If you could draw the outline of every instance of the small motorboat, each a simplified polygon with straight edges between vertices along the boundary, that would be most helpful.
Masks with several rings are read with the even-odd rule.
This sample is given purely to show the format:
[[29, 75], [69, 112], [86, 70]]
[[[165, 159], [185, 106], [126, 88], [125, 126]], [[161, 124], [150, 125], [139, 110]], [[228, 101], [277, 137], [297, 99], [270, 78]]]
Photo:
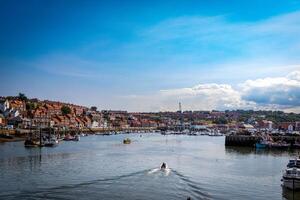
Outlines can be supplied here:
[[166, 163], [164, 162], [163, 162], [160, 167], [161, 170], [166, 170], [168, 167]]
[[69, 134], [65, 136], [63, 140], [67, 141], [71, 141], [74, 140], [74, 137]]
[[75, 135], [74, 140], [75, 141], [80, 141], [80, 136], [79, 135]]
[[40, 141], [33, 140], [29, 139], [27, 139], [26, 141], [25, 139], [24, 146], [27, 147], [36, 147], [40, 146]]
[[123, 140], [123, 144], [130, 144], [131, 142], [132, 141], [128, 138], [127, 138]]

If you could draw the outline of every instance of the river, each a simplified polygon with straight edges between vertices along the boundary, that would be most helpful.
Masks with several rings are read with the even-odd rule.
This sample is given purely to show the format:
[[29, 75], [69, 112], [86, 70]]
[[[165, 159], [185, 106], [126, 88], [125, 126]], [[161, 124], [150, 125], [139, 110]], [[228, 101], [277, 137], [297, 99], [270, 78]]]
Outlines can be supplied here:
[[[290, 158], [294, 158], [299, 152], [269, 151], [263, 150], [257, 151], [252, 148], [229, 148], [224, 145], [224, 137], [173, 135], [163, 136], [159, 134], [133, 134], [106, 136], [95, 136], [81, 137], [80, 142], [62, 142], [56, 147], [32, 148], [25, 148], [22, 142], [0, 143], [0, 199], [107, 199], [111, 200], [118, 199], [132, 200], [145, 199], [181, 199], [185, 200], [189, 197], [193, 199], [262, 199], [293, 199], [293, 193], [281, 189], [281, 180], [282, 172]], [[163, 161], [170, 167], [169, 171], [161, 171], [157, 169]], [[124, 145], [121, 140], [128, 137], [132, 139], [132, 144]], [[300, 199], [300, 194], [294, 193], [294, 199]]]

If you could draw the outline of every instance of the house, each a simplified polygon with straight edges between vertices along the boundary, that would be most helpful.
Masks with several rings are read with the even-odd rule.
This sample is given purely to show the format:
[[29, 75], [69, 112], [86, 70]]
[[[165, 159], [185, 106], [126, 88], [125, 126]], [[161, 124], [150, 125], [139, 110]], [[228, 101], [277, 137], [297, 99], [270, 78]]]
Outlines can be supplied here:
[[15, 117], [13, 117], [9, 119], [8, 120], [7, 124], [14, 127], [20, 127], [22, 125], [23, 121], [21, 117], [19, 116]]
[[243, 133], [247, 132], [248, 133], [253, 133], [257, 130], [252, 126], [254, 125], [246, 124], [242, 123], [241, 125], [240, 123], [238, 127], [240, 132]]
[[0, 111], [4, 113], [5, 111], [6, 113], [6, 109], [7, 111], [10, 107], [10, 104], [8, 100], [6, 99], [0, 99]]
[[80, 128], [84, 127], [84, 122], [79, 118], [81, 117], [76, 117], [75, 119], [76, 123], [76, 127], [79, 128]]
[[261, 129], [266, 129], [270, 130], [273, 129], [273, 122], [271, 121], [266, 120], [262, 120], [258, 122], [258, 127]]
[[92, 124], [92, 119], [90, 117], [86, 116], [85, 115], [82, 119], [83, 123], [84, 121], [84, 126], [87, 127], [91, 128]]
[[26, 111], [26, 105], [25, 101], [17, 100], [11, 100], [10, 103], [10, 108], [13, 108], [15, 110], [20, 110], [18, 111], [22, 112]]
[[49, 114], [49, 113], [46, 112], [45, 108], [38, 108], [40, 109], [36, 109], [32, 114], [33, 118], [32, 116], [32, 126], [43, 127], [49, 127], [51, 123], [51, 118]]
[[46, 103], [44, 106], [49, 114], [52, 116], [53, 115], [59, 115], [63, 114], [61, 112], [61, 106], [56, 104], [55, 104]]
[[20, 115], [20, 111], [12, 108], [7, 109], [4, 113], [3, 113], [6, 118], [11, 118], [16, 117]]
[[71, 114], [67, 114], [65, 117], [69, 122], [69, 127], [74, 127], [72, 128], [76, 127], [77, 123], [75, 116]]
[[4, 114], [0, 114], [0, 126], [5, 126], [6, 125], [6, 121], [4, 116], [2, 115]]
[[300, 123], [298, 122], [280, 122], [278, 125], [278, 127], [280, 130], [289, 131], [300, 130]]

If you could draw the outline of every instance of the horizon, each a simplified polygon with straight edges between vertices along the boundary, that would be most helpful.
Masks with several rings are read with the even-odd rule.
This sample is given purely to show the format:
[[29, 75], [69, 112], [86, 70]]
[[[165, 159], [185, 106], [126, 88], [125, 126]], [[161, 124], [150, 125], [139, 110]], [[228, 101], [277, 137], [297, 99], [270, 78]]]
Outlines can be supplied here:
[[251, 2], [231, 1], [177, 1], [153, 2], [139, 1], [90, 1], [86, 2], [78, 1], [69, 2], [65, 1], [3, 1], [0, 10], [0, 24], [2, 28], [0, 35], [0, 64], [3, 76], [0, 88], [1, 96], [12, 96], [20, 92], [24, 93], [29, 97], [65, 102], [89, 107], [95, 106], [102, 110], [125, 110], [131, 112], [150, 112], [177, 111], [179, 101], [183, 106], [183, 110], [261, 110], [270, 110], [300, 113], [300, 60], [298, 56], [300, 52], [300, 29], [298, 25], [300, 21], [300, 1], [256, 1]]

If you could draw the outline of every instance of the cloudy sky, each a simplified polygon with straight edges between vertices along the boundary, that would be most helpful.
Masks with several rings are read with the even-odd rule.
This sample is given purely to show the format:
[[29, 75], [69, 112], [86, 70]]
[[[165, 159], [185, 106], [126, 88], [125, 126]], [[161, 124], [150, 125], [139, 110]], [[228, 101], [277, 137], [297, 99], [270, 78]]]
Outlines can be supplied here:
[[254, 0], [250, 1], [230, 0], [190, 1], [186, 0], [146, 1], [63, 1], [54, 0], [48, 1], [30, 1], [0, 0], [0, 64], [1, 74], [0, 95], [15, 95], [21, 91], [30, 97], [57, 100], [90, 106], [95, 105], [100, 109], [119, 109], [133, 111], [162, 111], [178, 109], [178, 102], [182, 102], [183, 110], [268, 109], [300, 112], [300, 0]]

